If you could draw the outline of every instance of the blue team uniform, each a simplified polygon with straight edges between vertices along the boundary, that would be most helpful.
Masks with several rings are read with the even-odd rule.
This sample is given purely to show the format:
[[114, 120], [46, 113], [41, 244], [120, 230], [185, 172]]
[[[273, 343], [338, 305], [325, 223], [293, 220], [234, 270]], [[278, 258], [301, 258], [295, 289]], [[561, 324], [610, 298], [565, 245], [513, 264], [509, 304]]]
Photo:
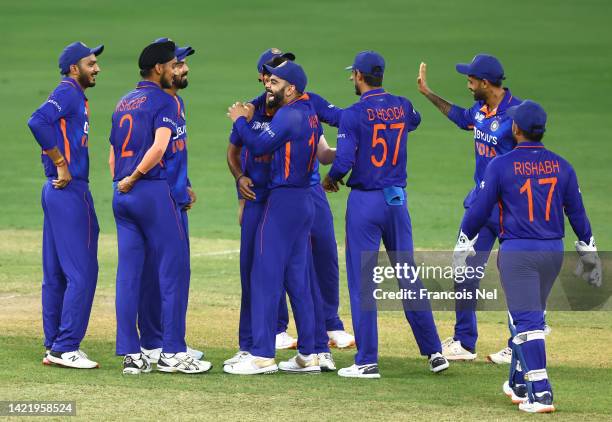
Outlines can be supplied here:
[[[188, 176], [187, 157], [187, 135], [184, 100], [177, 94], [174, 98], [176, 102], [177, 112], [177, 130], [169, 144], [164, 157], [164, 162], [166, 166], [167, 181], [177, 206], [177, 211], [180, 215], [187, 247], [189, 251], [188, 213], [184, 207], [190, 203], [190, 198], [187, 188], [191, 186]], [[141, 285], [141, 292], [138, 322], [141, 344], [145, 349], [154, 349], [162, 347], [162, 323], [160, 291], [156, 273], [155, 258], [154, 253], [147, 253], [143, 278], [150, 281]], [[188, 299], [189, 282], [182, 293], [187, 303]], [[188, 256], [188, 262], [186, 270], [188, 278], [190, 278], [190, 265]]]
[[[97, 252], [99, 229], [93, 201], [88, 184], [89, 164], [88, 149], [89, 115], [88, 103], [83, 90], [73, 78], [65, 77], [44, 103], [34, 112], [27, 123], [43, 152], [41, 157], [47, 182], [43, 187], [41, 200], [44, 213], [43, 238], [43, 272], [42, 301], [44, 340], [45, 347], [57, 352], [73, 351], [78, 349], [86, 331], [97, 282], [98, 270]], [[73, 180], [63, 189], [54, 189], [51, 181], [57, 177], [56, 167], [44, 151], [58, 146], [65, 159]]]
[[[509, 107], [519, 104], [521, 100], [513, 96], [509, 89], [505, 89], [505, 95], [501, 102], [496, 109], [490, 111], [484, 101], [478, 101], [470, 108], [466, 109], [453, 105], [447, 116], [461, 129], [474, 131], [475, 168], [474, 177], [475, 186], [466, 197], [463, 204], [466, 211], [471, 206], [488, 164], [496, 156], [505, 154], [513, 149], [516, 143], [512, 135], [512, 120], [506, 116], [506, 111]], [[464, 348], [471, 351], [475, 351], [478, 334], [477, 327], [475, 292], [479, 285], [480, 279], [474, 276], [455, 286], [455, 290], [471, 292], [470, 299], [456, 301], [456, 319], [454, 340], [460, 341]], [[474, 267], [485, 266], [499, 232], [499, 210], [493, 210], [487, 223], [481, 229], [475, 248], [477, 255], [469, 258], [467, 264]]]
[[539, 142], [522, 142], [513, 151], [493, 160], [487, 168], [474, 201], [467, 211], [461, 229], [471, 240], [486, 223], [493, 209], [499, 209], [500, 235], [500, 247], [498, 265], [509, 311], [509, 319], [512, 336], [513, 360], [511, 367], [510, 386], [527, 383], [531, 402], [534, 394], [552, 390], [547, 376], [544, 337], [544, 314], [547, 296], [561, 268], [563, 257], [564, 217], [565, 212], [578, 239], [588, 243], [592, 235], [590, 224], [584, 208], [575, 172], [571, 165], [560, 156], [548, 150]]
[[[358, 350], [354, 362], [359, 365], [378, 363], [377, 313], [372, 293], [374, 288], [373, 280], [362, 280], [362, 274], [371, 274], [372, 267], [376, 265], [375, 259], [361, 263], [362, 252], [378, 253], [381, 238], [388, 252], [401, 252], [398, 256], [410, 265], [414, 265], [412, 257], [413, 245], [410, 219], [405, 194], [408, 132], [415, 130], [422, 119], [407, 98], [392, 95], [381, 89], [374, 89], [362, 95], [359, 102], [344, 110], [339, 128], [336, 157], [328, 175], [334, 180], [339, 180], [352, 169], [347, 185], [352, 188], [348, 198], [346, 216], [346, 264], [354, 331]], [[405, 304], [405, 314], [411, 326], [422, 355], [430, 355], [441, 351], [441, 346], [430, 305], [428, 300], [417, 300]], [[422, 281], [418, 281], [402, 287], [410, 290], [423, 288]]]
[[298, 349], [304, 356], [315, 352], [315, 315], [312, 286], [307, 275], [309, 234], [314, 216], [314, 209], [310, 192], [310, 180], [314, 167], [318, 142], [322, 129], [307, 94], [280, 108], [266, 127], [259, 133], [252, 130], [245, 118], [239, 118], [235, 123], [235, 129], [250, 152], [256, 156], [272, 154], [268, 187], [270, 191], [255, 237], [255, 250], [251, 275], [251, 321], [260, 323], [252, 325], [252, 346], [250, 350], [253, 355], [272, 358], [275, 354], [275, 338], [278, 315], [278, 305], [283, 293], [283, 282], [292, 304], [298, 332]]
[[[164, 163], [160, 162], [141, 178], [128, 193], [114, 192], [113, 209], [117, 227], [119, 255], [116, 289], [117, 335], [116, 351], [118, 355], [140, 353], [141, 345], [137, 329], [137, 320], [140, 300], [141, 282], [150, 283], [142, 277], [146, 255], [152, 252], [160, 290], [162, 322], [162, 348], [165, 353], [185, 352], [185, 320], [187, 304], [185, 292], [188, 287], [188, 255], [185, 231], [167, 180], [167, 171]], [[113, 147], [115, 158], [114, 182], [119, 181], [133, 172], [153, 143], [156, 129], [164, 127], [171, 129], [173, 138], [178, 132], [177, 102], [153, 82], [141, 81], [134, 90], [125, 95], [118, 103], [113, 114], [110, 141]], [[153, 282], [150, 288], [156, 288]]]

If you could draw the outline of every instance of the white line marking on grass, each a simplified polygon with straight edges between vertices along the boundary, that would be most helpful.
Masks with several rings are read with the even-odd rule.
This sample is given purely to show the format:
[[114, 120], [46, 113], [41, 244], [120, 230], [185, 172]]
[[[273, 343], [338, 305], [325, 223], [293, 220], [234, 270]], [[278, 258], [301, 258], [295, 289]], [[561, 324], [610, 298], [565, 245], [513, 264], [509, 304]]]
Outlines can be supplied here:
[[194, 253], [193, 252], [192, 257], [206, 256], [212, 256], [227, 255], [236, 254], [240, 252], [239, 248], [234, 250], [228, 250], [211, 252], [199, 253]]

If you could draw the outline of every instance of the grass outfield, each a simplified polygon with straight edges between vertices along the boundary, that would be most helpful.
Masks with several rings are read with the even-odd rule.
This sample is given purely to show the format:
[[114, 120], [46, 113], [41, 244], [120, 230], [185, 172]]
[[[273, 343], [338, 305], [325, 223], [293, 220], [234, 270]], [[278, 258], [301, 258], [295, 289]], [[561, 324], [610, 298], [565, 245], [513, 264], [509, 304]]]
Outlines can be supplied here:
[[[565, 1], [490, 1], [482, 5], [448, 0], [421, 2], [399, 0], [282, 2], [237, 0], [233, 2], [89, 1], [67, 3], [33, 0], [3, 5], [0, 22], [3, 39], [0, 72], [0, 128], [4, 138], [0, 171], [0, 393], [1, 399], [77, 400], [78, 415], [84, 419], [319, 419], [360, 419], [503, 420], [522, 417], [499, 391], [508, 369], [485, 364], [481, 357], [502, 347], [508, 333], [503, 312], [481, 313], [478, 363], [456, 364], [438, 377], [429, 373], [401, 313], [385, 312], [379, 317], [382, 379], [373, 383], [342, 379], [330, 373], [305, 378], [281, 374], [265, 377], [235, 377], [222, 374], [220, 362], [235, 352], [239, 303], [238, 250], [235, 195], [224, 157], [231, 125], [224, 112], [233, 101], [250, 99], [262, 90], [256, 82], [255, 64], [260, 53], [271, 45], [294, 52], [309, 76], [308, 88], [338, 105], [347, 106], [357, 99], [343, 69], [361, 49], [377, 49], [387, 58], [386, 89], [409, 97], [423, 116], [423, 124], [409, 139], [408, 192], [416, 248], [451, 249], [462, 213], [461, 202], [471, 186], [474, 161], [471, 133], [459, 131], [415, 90], [419, 62], [427, 61], [430, 87], [450, 101], [466, 106], [472, 102], [463, 77], [455, 72], [454, 63], [468, 61], [478, 52], [495, 53], [505, 65], [508, 85], [516, 96], [541, 101], [550, 116], [545, 144], [568, 159], [575, 167], [600, 250], [612, 250], [611, 108], [612, 56], [607, 52], [612, 44], [612, 3], [605, 0]], [[120, 376], [120, 359], [114, 356], [114, 286], [116, 251], [107, 160], [110, 117], [117, 100], [138, 82], [137, 59], [143, 45], [160, 36], [170, 36], [181, 45], [191, 44], [198, 52], [189, 58], [190, 86], [181, 93], [186, 102], [189, 139], [190, 178], [200, 199], [190, 214], [193, 274], [187, 332], [190, 344], [204, 349], [216, 368], [202, 376], [147, 375], [130, 379]], [[97, 86], [87, 91], [91, 112], [90, 149], [90, 181], [101, 228], [99, 284], [84, 349], [102, 365], [95, 373], [42, 367], [40, 308], [40, 233], [42, 225], [40, 190], [43, 180], [38, 148], [25, 122], [59, 80], [57, 58], [63, 46], [75, 40], [106, 45]], [[550, 313], [547, 318], [554, 331], [547, 341], [558, 419], [612, 420], [612, 350], [612, 313]], [[337, 239], [344, 239], [343, 222], [347, 190], [329, 197], [336, 220]], [[341, 316], [350, 327], [344, 263], [341, 253]], [[450, 336], [455, 316], [439, 311], [436, 317], [442, 337]], [[338, 366], [351, 364], [353, 351], [335, 353]], [[325, 127], [328, 142], [335, 144], [335, 129]], [[567, 248], [572, 248], [573, 236], [568, 224]]]
[[[414, 340], [401, 312], [384, 312], [380, 318], [381, 379], [372, 381], [343, 379], [334, 374], [303, 376], [278, 373], [270, 376], [242, 377], [223, 374], [220, 363], [235, 352], [239, 304], [236, 241], [193, 239], [192, 248], [198, 252], [193, 260], [193, 274], [188, 319], [188, 339], [190, 344], [204, 350], [215, 366], [209, 374], [187, 376], [153, 373], [130, 378], [121, 376], [121, 358], [114, 356], [114, 268], [116, 264], [115, 240], [113, 235], [102, 235], [100, 242], [100, 278], [87, 337], [82, 348], [100, 362], [101, 368], [92, 372], [42, 366], [40, 304], [39, 233], [31, 231], [0, 231], [0, 237], [8, 242], [0, 247], [4, 262], [0, 279], [0, 324], [2, 361], [0, 395], [3, 399], [77, 400], [77, 415], [84, 418], [199, 419], [317, 420], [362, 419], [395, 420], [409, 418], [432, 420], [485, 419], [506, 420], [522, 416], [500, 391], [509, 368], [484, 363], [484, 355], [500, 348], [508, 335], [503, 312], [485, 312], [480, 315], [479, 360], [472, 364], [453, 363], [449, 370], [439, 375], [429, 373], [425, 358], [419, 357]], [[555, 388], [556, 418], [564, 420], [612, 419], [612, 400], [609, 383], [612, 372], [612, 351], [600, 346], [612, 343], [612, 314], [608, 312], [571, 313], [551, 312], [546, 318], [554, 330], [547, 340], [550, 366], [549, 372]], [[442, 337], [452, 333], [453, 314], [438, 311], [435, 315]], [[339, 366], [351, 365], [354, 351], [336, 351], [334, 355]], [[342, 304], [348, 303], [344, 273], [342, 279]], [[350, 325], [350, 314], [344, 305], [340, 316]], [[289, 358], [294, 352], [279, 352], [279, 358]]]

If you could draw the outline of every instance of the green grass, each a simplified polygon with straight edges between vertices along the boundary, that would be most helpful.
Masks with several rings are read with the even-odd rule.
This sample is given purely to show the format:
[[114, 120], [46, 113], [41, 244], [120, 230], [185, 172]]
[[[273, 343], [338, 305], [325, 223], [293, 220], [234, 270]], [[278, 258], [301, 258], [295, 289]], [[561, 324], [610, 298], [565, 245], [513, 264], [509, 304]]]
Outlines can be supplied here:
[[[612, 4], [604, 0], [566, 1], [491, 1], [481, 5], [454, 1], [420, 2], [399, 0], [279, 2], [238, 0], [234, 2], [86, 1], [67, 3], [34, 0], [3, 5], [0, 86], [2, 93], [0, 128], [4, 136], [0, 184], [0, 393], [2, 399], [75, 399], [81, 418], [200, 419], [425, 419], [438, 420], [519, 418], [499, 391], [507, 369], [483, 364], [455, 365], [441, 377], [428, 374], [401, 313], [385, 312], [379, 317], [382, 380], [370, 384], [341, 379], [333, 374], [297, 378], [279, 374], [263, 378], [239, 378], [222, 375], [219, 362], [235, 351], [239, 290], [235, 192], [224, 160], [230, 126], [224, 110], [234, 101], [250, 99], [262, 90], [256, 82], [255, 64], [259, 54], [272, 45], [295, 53], [309, 76], [309, 88], [342, 107], [357, 101], [344, 69], [359, 50], [376, 49], [387, 58], [386, 89], [409, 97], [423, 116], [422, 126], [409, 138], [408, 193], [417, 248], [451, 249], [462, 213], [461, 201], [472, 185], [473, 149], [470, 133], [459, 131], [417, 92], [415, 79], [420, 61], [428, 62], [430, 87], [449, 100], [466, 107], [472, 100], [463, 77], [455, 72], [453, 64], [470, 60], [479, 51], [497, 55], [505, 65], [508, 85], [516, 96], [541, 101], [550, 116], [545, 145], [566, 157], [575, 167], [600, 250], [612, 249], [610, 161], [612, 57], [607, 51], [612, 43]], [[204, 348], [216, 366], [211, 374], [194, 377], [151, 375], [129, 380], [120, 376], [120, 359], [113, 356], [116, 252], [107, 159], [110, 117], [116, 101], [138, 81], [137, 58], [144, 44], [164, 35], [198, 50], [190, 59], [190, 87], [181, 93], [186, 102], [189, 139], [190, 178], [200, 199], [191, 214], [193, 276], [188, 325], [189, 343]], [[41, 187], [43, 180], [38, 148], [25, 122], [59, 80], [57, 57], [64, 46], [74, 40], [106, 45], [97, 87], [87, 91], [91, 107], [90, 180], [101, 228], [99, 286], [84, 348], [103, 365], [94, 373], [41, 367], [40, 270]], [[611, 313], [551, 313], [548, 318], [554, 330], [547, 342], [552, 378], [559, 410], [555, 419], [612, 419], [609, 381], [611, 374]], [[479, 356], [501, 348], [507, 334], [503, 312], [481, 313]], [[336, 220], [337, 237], [342, 240], [346, 191], [329, 196]], [[452, 333], [453, 314], [439, 311], [436, 316], [442, 336]], [[347, 324], [350, 320], [342, 260], [341, 314]], [[352, 352], [337, 352], [339, 365], [350, 364]], [[328, 141], [334, 145], [335, 129], [325, 128]], [[568, 249], [574, 240], [568, 225]]]

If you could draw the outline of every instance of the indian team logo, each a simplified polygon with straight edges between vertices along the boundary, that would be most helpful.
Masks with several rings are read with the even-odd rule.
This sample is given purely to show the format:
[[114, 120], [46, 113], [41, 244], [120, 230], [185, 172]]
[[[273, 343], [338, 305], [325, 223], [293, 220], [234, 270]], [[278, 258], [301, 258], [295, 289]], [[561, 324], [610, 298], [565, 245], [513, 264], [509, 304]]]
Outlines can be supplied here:
[[490, 130], [494, 132], [495, 131], [499, 128], [499, 123], [497, 119], [494, 119], [491, 124], [490, 126]]
[[482, 113], [478, 112], [475, 116], [475, 120], [480, 123], [482, 123], [483, 120], [485, 116]]

